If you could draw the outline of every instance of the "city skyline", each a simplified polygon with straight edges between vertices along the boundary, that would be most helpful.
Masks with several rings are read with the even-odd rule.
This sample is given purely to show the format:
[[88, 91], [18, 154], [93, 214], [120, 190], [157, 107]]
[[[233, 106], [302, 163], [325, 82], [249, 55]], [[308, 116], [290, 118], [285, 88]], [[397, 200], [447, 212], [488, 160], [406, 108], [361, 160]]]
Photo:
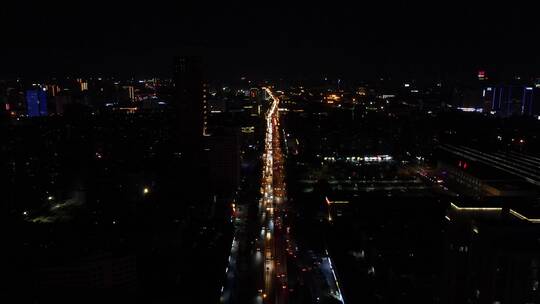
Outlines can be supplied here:
[[0, 52], [0, 170], [4, 179], [0, 212], [5, 227], [5, 291], [0, 294], [1, 303], [44, 304], [89, 303], [314, 304], [387, 303], [481, 304], [540, 303], [540, 57], [534, 40], [540, 28], [535, 7], [517, 2], [496, 4], [446, 2], [436, 3], [373, 1], [350, 3], [253, 2], [247, 3], [94, 1], [70, 3], [7, 3], [0, 12], [3, 43]]

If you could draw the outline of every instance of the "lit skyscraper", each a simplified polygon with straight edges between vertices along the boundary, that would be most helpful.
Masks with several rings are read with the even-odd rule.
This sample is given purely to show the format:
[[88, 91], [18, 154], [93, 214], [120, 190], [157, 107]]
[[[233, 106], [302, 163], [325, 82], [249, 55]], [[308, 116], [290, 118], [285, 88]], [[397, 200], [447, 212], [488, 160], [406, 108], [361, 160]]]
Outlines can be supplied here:
[[535, 114], [534, 95], [534, 87], [526, 85], [512, 86], [507, 86], [501, 85], [499, 86], [485, 87], [482, 92], [484, 103], [484, 111], [493, 111], [504, 117], [515, 115], [522, 115], [529, 116]]
[[129, 97], [130, 101], [135, 101], [135, 91], [133, 86], [127, 86]]
[[29, 90], [26, 92], [27, 112], [29, 117], [47, 116], [47, 103], [46, 92], [42, 90], [36, 89], [34, 90]]
[[85, 81], [85, 80], [78, 78], [77, 81], [79, 83], [81, 92], [89, 90], [88, 89], [88, 82]]

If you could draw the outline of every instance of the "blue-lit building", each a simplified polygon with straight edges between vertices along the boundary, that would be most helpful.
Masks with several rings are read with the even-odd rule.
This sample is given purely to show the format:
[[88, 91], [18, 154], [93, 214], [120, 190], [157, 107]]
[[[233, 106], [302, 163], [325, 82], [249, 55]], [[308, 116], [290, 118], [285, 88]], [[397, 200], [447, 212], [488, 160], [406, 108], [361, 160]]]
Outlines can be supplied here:
[[32, 90], [27, 90], [26, 95], [27, 109], [27, 113], [29, 117], [47, 116], [47, 99], [46, 92], [38, 89]]
[[486, 87], [482, 90], [482, 94], [484, 102], [484, 112], [493, 112], [503, 117], [513, 116], [514, 115], [523, 115], [527, 116], [538, 115], [540, 112], [540, 102], [538, 99], [540, 95], [537, 88], [527, 85], [499, 85]]

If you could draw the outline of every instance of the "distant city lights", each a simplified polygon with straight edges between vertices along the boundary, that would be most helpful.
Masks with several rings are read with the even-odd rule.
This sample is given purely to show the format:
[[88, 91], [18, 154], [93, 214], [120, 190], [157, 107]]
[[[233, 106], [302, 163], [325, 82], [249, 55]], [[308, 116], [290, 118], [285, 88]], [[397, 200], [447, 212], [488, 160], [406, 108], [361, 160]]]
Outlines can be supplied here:
[[457, 109], [462, 111], [465, 112], [474, 112], [481, 113], [483, 112], [483, 108], [464, 107], [458, 107]]
[[359, 156], [341, 157], [337, 157], [331, 156], [327, 157], [323, 157], [323, 160], [326, 161], [330, 162], [343, 161], [355, 163], [362, 162], [388, 162], [393, 160], [393, 157], [385, 154], [386, 155], [364, 156]]

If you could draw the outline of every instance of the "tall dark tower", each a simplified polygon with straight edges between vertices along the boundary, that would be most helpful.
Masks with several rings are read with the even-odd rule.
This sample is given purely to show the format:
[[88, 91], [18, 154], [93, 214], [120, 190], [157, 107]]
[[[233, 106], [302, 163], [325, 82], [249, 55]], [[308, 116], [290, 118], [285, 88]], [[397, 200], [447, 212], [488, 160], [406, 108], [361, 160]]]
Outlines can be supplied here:
[[176, 58], [174, 75], [175, 91], [175, 101], [173, 106], [177, 112], [182, 134], [189, 143], [194, 144], [200, 143], [202, 136], [206, 135], [206, 113], [207, 109], [206, 100], [206, 87], [203, 79], [202, 58], [194, 56], [185, 56]]
[[206, 88], [203, 79], [203, 71], [202, 58], [194, 56], [184, 56], [175, 59], [174, 70], [174, 99], [171, 107], [175, 114], [177, 120], [176, 124], [183, 161], [183, 174], [186, 177], [183, 182], [184, 189], [189, 189], [186, 194], [186, 199], [196, 201], [200, 200], [204, 201], [208, 192], [207, 158], [205, 153], [205, 134]]

